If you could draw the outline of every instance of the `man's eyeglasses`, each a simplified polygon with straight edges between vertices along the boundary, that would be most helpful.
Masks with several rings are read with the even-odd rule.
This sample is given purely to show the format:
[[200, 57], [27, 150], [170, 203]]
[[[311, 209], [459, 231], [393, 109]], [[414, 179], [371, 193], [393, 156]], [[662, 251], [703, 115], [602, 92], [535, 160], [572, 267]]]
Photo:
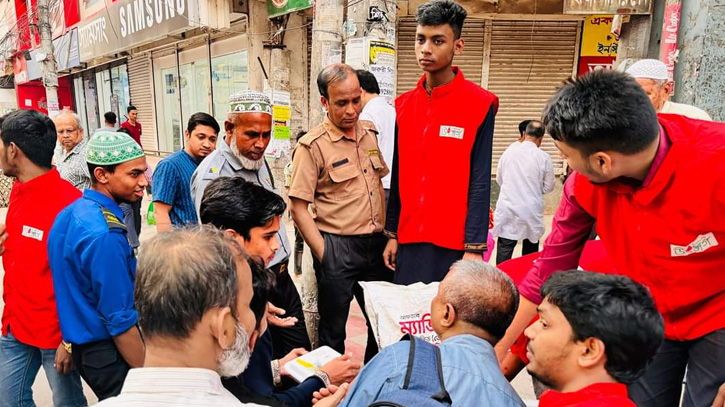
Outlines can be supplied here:
[[71, 134], [76, 132], [77, 130], [78, 132], [78, 128], [73, 128], [75, 129], [58, 130], [57, 133], [58, 135]]

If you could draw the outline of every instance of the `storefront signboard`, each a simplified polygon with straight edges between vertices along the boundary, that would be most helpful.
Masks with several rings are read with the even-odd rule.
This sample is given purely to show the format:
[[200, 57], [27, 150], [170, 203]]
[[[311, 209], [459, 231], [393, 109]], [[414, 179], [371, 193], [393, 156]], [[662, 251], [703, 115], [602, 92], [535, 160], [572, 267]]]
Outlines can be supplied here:
[[312, 7], [314, 3], [314, 0], [267, 0], [267, 5], [268, 17], [271, 18], [281, 16], [295, 11], [302, 10]]
[[564, 14], [652, 14], [653, 0], [564, 0]]
[[113, 3], [106, 9], [80, 24], [78, 33], [79, 37], [80, 61], [85, 62], [103, 56], [111, 55], [125, 49], [143, 44], [183, 30], [191, 26], [198, 25], [194, 23], [196, 16], [191, 11], [196, 5], [196, 0], [120, 0]]
[[618, 49], [618, 41], [615, 36], [611, 33], [614, 15], [593, 15], [586, 18], [582, 32], [579, 69], [578, 74], [582, 75], [597, 69], [611, 69], [616, 58]]

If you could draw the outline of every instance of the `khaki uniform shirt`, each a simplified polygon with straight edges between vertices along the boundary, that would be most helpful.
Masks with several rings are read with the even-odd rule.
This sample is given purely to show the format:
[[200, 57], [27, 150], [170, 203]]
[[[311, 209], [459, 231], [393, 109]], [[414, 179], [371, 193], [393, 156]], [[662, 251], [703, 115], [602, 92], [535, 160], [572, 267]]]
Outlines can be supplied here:
[[340, 235], [359, 235], [382, 231], [384, 226], [384, 202], [382, 192], [381, 178], [390, 173], [377, 144], [377, 132], [373, 124], [367, 121], [359, 121], [356, 126], [356, 137], [350, 137], [332, 123], [326, 116], [323, 123], [309, 131], [299, 142], [293, 154], [293, 164], [292, 179], [289, 196], [312, 203], [313, 216], [320, 231]]

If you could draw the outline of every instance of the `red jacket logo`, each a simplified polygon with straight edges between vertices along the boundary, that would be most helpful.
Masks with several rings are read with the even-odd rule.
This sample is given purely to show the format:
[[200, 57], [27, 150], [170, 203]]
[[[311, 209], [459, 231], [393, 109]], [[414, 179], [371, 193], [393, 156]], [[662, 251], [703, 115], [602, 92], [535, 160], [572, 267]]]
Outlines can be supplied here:
[[699, 235], [693, 242], [686, 246], [672, 245], [671, 243], [671, 256], [676, 257], [687, 256], [696, 253], [700, 253], [718, 245], [719, 244], [712, 232], [704, 235]]

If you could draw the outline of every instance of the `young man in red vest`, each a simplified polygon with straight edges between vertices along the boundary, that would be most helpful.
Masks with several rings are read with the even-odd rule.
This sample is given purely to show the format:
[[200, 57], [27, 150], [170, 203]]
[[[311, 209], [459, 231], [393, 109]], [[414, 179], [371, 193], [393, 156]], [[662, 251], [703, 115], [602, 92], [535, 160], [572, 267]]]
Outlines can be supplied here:
[[526, 329], [525, 333], [529, 341], [526, 348], [528, 361], [527, 369], [532, 376], [551, 388], [543, 393], [539, 401], [539, 407], [636, 407], [629, 397], [626, 384], [636, 380], [652, 360], [663, 340], [664, 325], [648, 289], [625, 276], [609, 275], [592, 272], [573, 270], [568, 272], [558, 273], [549, 278], [540, 291], [544, 301], [537, 307], [539, 319]]
[[464, 45], [461, 32], [467, 12], [457, 2], [436, 0], [418, 7], [415, 50], [418, 63], [424, 73], [416, 87], [396, 100], [396, 138], [386, 230], [389, 241], [383, 255], [387, 267], [395, 271], [394, 280], [397, 284], [440, 281], [444, 278], [452, 263], [461, 258], [481, 260], [487, 248], [488, 219], [490, 196], [492, 142], [498, 100], [496, 96], [464, 78], [461, 68], [452, 65], [454, 56], [462, 53]]
[[634, 79], [625, 73], [598, 71], [565, 83], [545, 108], [543, 119], [561, 154], [575, 171], [565, 184], [562, 199], [541, 256], [519, 287], [522, 298], [517, 316], [497, 350], [500, 358], [535, 314], [535, 304], [541, 302], [539, 288], [552, 273], [576, 267], [583, 246], [595, 221], [598, 233], [616, 270], [649, 288], [665, 321], [665, 340], [653, 362], [642, 377], [629, 388], [631, 398], [641, 407], [662, 407], [679, 406], [682, 381], [687, 365], [687, 387], [683, 406], [710, 406], [725, 378], [725, 248], [725, 125], [686, 118], [678, 115], [657, 115], [647, 96]]

